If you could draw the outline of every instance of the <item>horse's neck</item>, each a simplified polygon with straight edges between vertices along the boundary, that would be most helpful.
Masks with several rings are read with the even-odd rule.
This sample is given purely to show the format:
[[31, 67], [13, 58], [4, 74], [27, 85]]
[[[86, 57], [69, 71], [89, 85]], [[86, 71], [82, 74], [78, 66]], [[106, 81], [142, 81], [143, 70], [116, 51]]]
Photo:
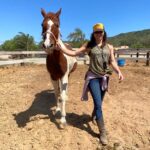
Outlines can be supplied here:
[[64, 55], [62, 51], [60, 50], [55, 49], [55, 51], [54, 49], [52, 54], [56, 61], [57, 61], [61, 60], [59, 59], [65, 56]]

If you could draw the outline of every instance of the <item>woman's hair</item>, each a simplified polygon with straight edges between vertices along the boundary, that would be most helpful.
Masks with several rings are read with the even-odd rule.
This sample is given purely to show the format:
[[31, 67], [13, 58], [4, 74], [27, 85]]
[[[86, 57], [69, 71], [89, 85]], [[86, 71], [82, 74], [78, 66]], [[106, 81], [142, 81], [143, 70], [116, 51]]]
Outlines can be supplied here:
[[[96, 46], [96, 41], [94, 35], [94, 31], [91, 35], [90, 41], [88, 42], [87, 47], [88, 48], [92, 48]], [[106, 45], [107, 39], [107, 35], [106, 31], [104, 31], [103, 40], [102, 48], [103, 47]]]

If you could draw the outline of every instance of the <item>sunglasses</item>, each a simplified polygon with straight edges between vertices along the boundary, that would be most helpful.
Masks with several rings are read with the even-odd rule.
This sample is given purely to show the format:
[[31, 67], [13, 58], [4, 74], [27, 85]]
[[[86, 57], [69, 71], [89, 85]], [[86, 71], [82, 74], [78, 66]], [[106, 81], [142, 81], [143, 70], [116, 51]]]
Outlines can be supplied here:
[[104, 32], [102, 31], [95, 31], [94, 34], [102, 34]]

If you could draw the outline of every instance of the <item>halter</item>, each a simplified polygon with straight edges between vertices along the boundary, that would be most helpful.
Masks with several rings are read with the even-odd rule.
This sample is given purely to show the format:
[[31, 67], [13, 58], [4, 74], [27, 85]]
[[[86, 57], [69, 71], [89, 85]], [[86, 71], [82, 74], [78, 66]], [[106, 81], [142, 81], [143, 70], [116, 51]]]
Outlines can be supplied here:
[[[48, 33], [53, 36], [54, 39], [56, 43], [55, 47], [57, 45], [60, 47], [58, 44], [58, 40], [57, 40], [55, 35], [52, 33], [54, 32], [48, 31], [45, 32], [41, 34], [44, 35]], [[61, 33], [59, 33], [59, 36], [61, 36]], [[48, 51], [46, 50], [45, 50], [46, 52]], [[57, 49], [56, 48], [56, 50], [57, 50]]]
[[48, 33], [53, 36], [53, 37], [57, 44], [58, 40], [57, 41], [56, 37], [51, 31], [47, 31], [41, 34], [44, 35]]

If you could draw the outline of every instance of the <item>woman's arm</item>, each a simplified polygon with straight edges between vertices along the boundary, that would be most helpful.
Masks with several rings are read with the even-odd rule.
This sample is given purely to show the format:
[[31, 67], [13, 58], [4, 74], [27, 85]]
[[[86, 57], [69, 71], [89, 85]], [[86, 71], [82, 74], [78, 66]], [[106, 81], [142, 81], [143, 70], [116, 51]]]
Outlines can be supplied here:
[[110, 62], [113, 68], [118, 75], [119, 80], [121, 80], [121, 82], [124, 78], [118, 66], [114, 56], [114, 50], [112, 45], [108, 45], [109, 49], [110, 49], [110, 53], [111, 61]]
[[68, 49], [60, 39], [57, 44], [58, 44], [59, 49], [61, 50], [66, 54], [70, 56], [76, 56], [84, 52], [88, 51], [86, 47], [87, 45], [87, 43], [83, 44], [80, 48], [78, 48], [75, 50]]

